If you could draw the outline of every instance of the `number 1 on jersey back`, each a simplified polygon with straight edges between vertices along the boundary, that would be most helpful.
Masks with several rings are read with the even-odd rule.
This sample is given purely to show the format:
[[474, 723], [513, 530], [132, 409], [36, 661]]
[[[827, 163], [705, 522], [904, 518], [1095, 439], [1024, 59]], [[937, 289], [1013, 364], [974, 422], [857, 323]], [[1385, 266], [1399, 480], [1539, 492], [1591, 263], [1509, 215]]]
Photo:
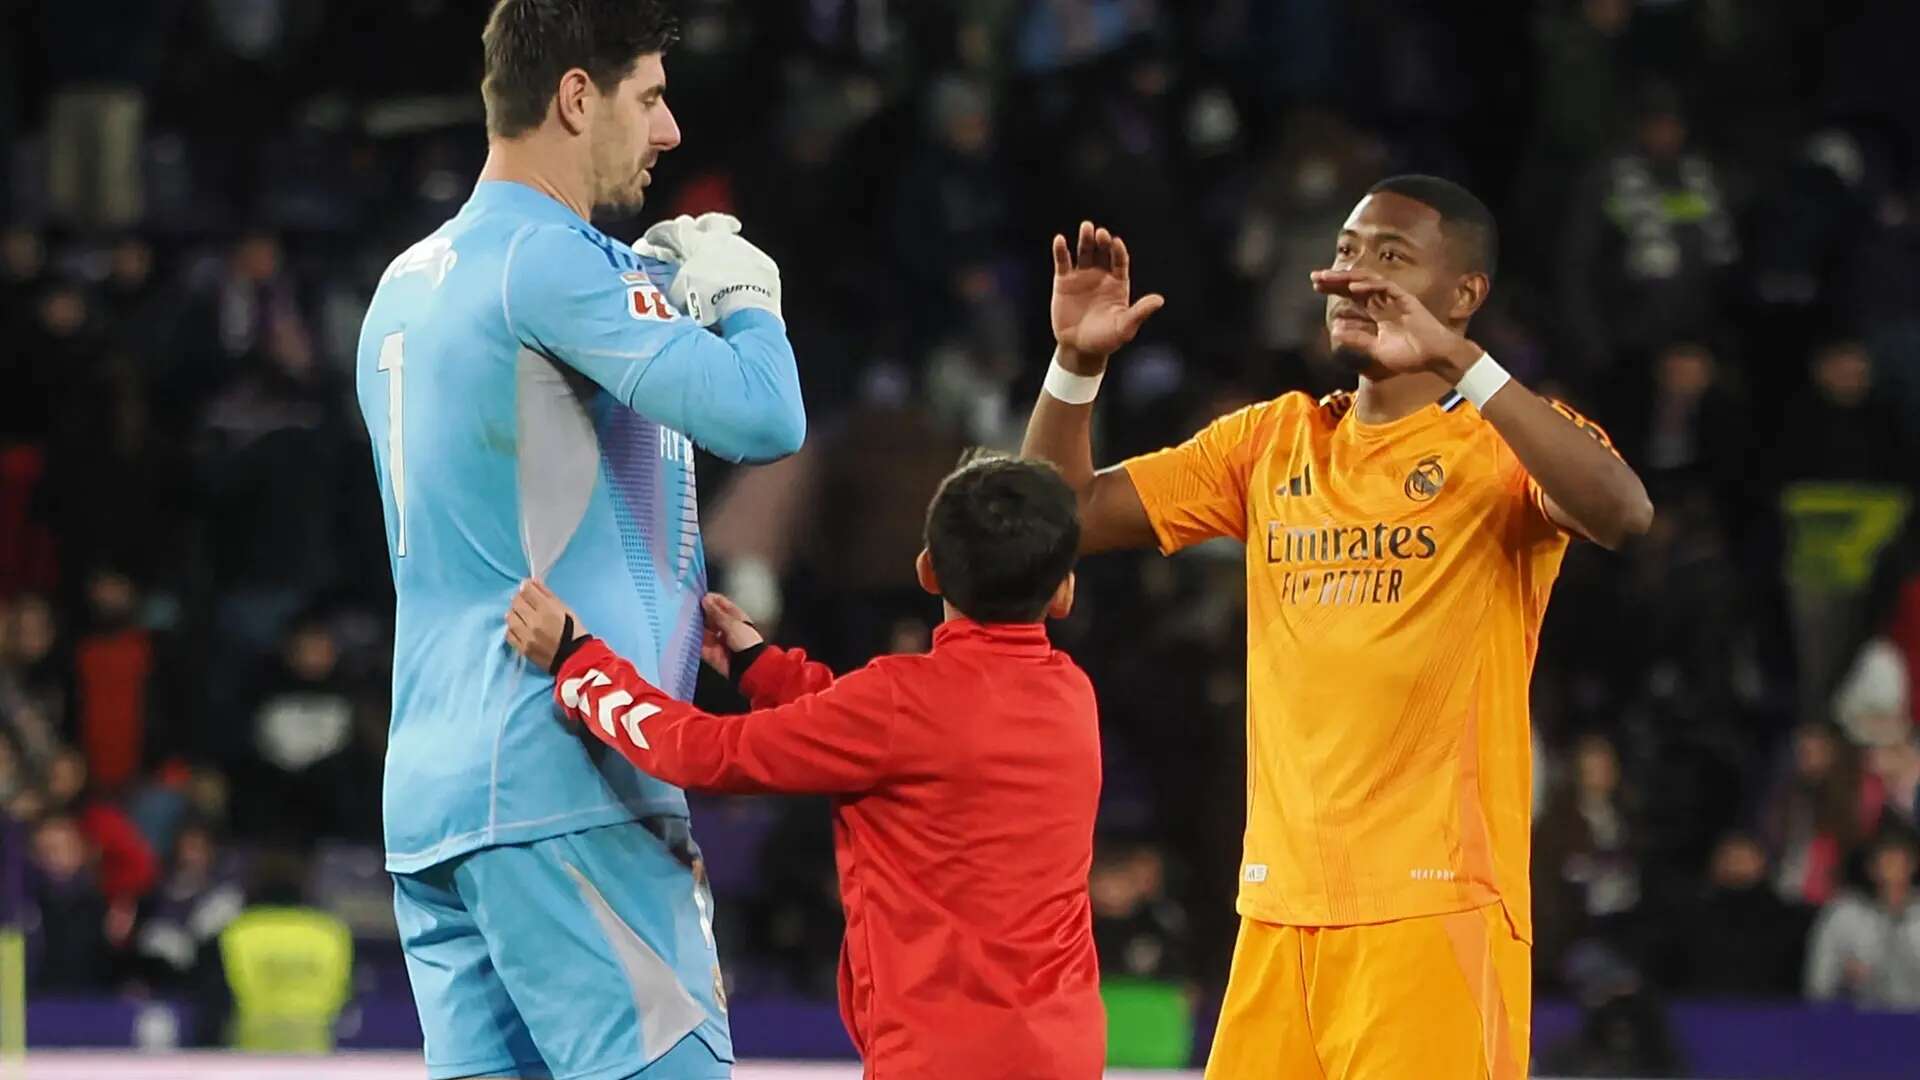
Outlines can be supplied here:
[[388, 390], [388, 461], [395, 506], [396, 540], [395, 557], [404, 558], [407, 554], [407, 526], [404, 454], [403, 398], [404, 332], [394, 332], [383, 339], [376, 370], [389, 373]]

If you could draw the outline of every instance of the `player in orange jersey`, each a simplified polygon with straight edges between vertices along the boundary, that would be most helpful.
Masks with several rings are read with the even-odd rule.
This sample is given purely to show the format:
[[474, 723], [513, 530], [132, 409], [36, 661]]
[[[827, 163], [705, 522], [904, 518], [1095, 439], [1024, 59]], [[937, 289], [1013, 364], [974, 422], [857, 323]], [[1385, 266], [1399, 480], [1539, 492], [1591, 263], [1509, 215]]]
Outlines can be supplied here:
[[1131, 302], [1125, 243], [1083, 223], [1075, 255], [1056, 237], [1052, 321], [1059, 349], [1026, 434], [1024, 452], [1057, 463], [1081, 499], [1084, 552], [1153, 545], [1168, 553], [1222, 535], [1245, 541], [1248, 603], [1248, 806], [1238, 910], [1243, 920], [1207, 1077], [1451, 1080], [1526, 1076], [1530, 1019], [1530, 758], [1528, 687], [1542, 615], [1570, 535], [1613, 547], [1648, 528], [1653, 512], [1642, 484], [1595, 425], [1523, 388], [1463, 333], [1494, 281], [1494, 219], [1473, 195], [1443, 179], [1408, 176], [1380, 182], [1354, 209], [1335, 240], [1331, 268], [1300, 284], [1325, 294], [1332, 351], [1358, 375], [1358, 389], [1317, 401], [1296, 391], [1219, 418], [1185, 443], [1095, 472], [1089, 441], [1093, 395], [1108, 359], [1163, 302], [1157, 295]]

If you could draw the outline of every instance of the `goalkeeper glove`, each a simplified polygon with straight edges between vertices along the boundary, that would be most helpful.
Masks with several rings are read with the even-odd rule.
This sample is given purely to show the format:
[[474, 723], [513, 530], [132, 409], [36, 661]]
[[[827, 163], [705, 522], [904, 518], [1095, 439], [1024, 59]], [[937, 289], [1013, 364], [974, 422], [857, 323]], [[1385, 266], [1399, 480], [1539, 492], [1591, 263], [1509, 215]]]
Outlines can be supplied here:
[[739, 220], [724, 214], [707, 214], [698, 219], [682, 217], [653, 226], [635, 248], [643, 254], [681, 263], [668, 291], [668, 300], [702, 326], [711, 326], [739, 310], [756, 307], [781, 318], [779, 267], [768, 255], [738, 235]]
[[739, 220], [731, 215], [711, 211], [696, 218], [685, 214], [657, 223], [651, 227], [633, 247], [641, 254], [667, 262], [684, 263], [700, 234], [738, 234], [742, 228]]

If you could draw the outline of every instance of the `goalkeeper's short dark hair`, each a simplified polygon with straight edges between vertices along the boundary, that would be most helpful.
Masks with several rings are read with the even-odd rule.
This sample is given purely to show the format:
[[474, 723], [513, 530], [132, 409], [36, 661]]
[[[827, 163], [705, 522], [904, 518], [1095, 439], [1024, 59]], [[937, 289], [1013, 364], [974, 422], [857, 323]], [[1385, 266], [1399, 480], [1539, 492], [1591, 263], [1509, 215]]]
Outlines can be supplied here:
[[482, 87], [489, 136], [513, 139], [542, 124], [564, 73], [575, 68], [583, 69], [603, 93], [613, 90], [631, 74], [641, 56], [663, 52], [678, 39], [677, 21], [663, 0], [497, 0], [483, 31], [485, 70]]
[[944, 598], [965, 616], [982, 623], [1023, 623], [1043, 620], [1055, 592], [1074, 567], [1081, 537], [1075, 494], [1056, 470], [1044, 462], [975, 451], [962, 458], [960, 466], [942, 482], [928, 510], [924, 539]]

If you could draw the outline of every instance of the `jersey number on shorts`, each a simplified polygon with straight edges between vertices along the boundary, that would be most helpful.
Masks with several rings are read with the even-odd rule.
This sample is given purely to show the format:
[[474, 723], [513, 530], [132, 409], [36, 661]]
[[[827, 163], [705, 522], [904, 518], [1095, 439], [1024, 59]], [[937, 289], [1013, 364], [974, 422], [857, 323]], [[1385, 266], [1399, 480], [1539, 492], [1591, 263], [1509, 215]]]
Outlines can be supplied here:
[[391, 483], [395, 506], [396, 533], [395, 554], [403, 559], [407, 554], [407, 522], [404, 450], [403, 400], [404, 332], [395, 332], [383, 339], [376, 370], [389, 373], [388, 388], [388, 454]]

